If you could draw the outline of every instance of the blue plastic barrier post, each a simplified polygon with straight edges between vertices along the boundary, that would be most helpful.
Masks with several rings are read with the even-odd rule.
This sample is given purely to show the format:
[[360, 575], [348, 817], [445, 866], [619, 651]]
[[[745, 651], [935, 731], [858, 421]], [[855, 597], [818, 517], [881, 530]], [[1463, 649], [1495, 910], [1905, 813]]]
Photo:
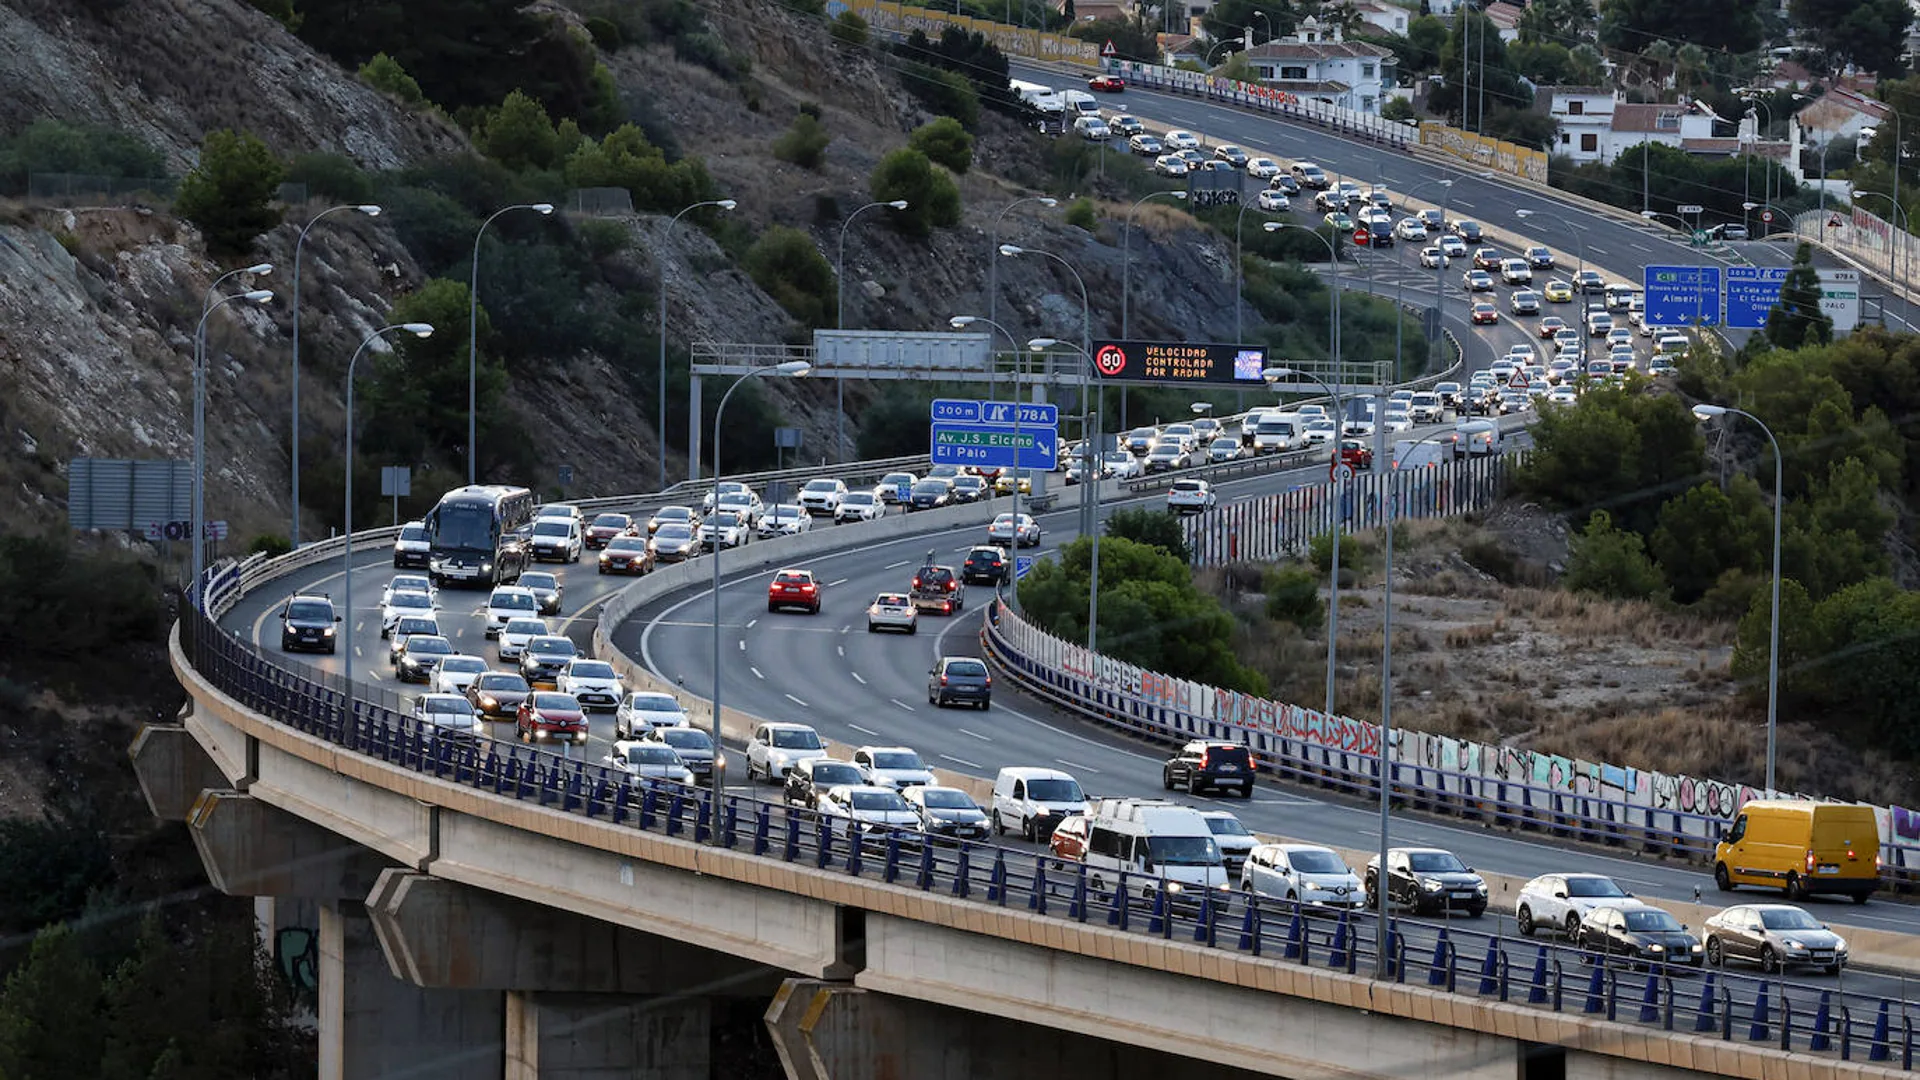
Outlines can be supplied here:
[[899, 836], [897, 832], [889, 831], [885, 849], [885, 861], [883, 871], [883, 881], [890, 884], [897, 881], [899, 874], [899, 865], [900, 851]]
[[860, 827], [849, 821], [847, 840], [849, 849], [845, 866], [846, 872], [853, 876], [860, 876], [864, 869], [864, 855], [866, 840]]
[[683, 831], [684, 800], [681, 795], [675, 793], [668, 796], [668, 808], [666, 816], [666, 835], [675, 836]]
[[783, 860], [790, 863], [798, 858], [800, 851], [800, 842], [801, 824], [799, 816], [789, 809], [785, 815], [785, 825], [783, 847]]
[[770, 848], [769, 840], [771, 823], [769, 804], [759, 802], [756, 806], [752, 853], [756, 856], [765, 856]]
[[1449, 964], [1448, 953], [1450, 946], [1447, 929], [1443, 926], [1438, 933], [1432, 959], [1429, 968], [1428, 985], [1439, 986], [1446, 982]]
[[1036, 856], [1031, 881], [1031, 887], [1029, 897], [1029, 908], [1039, 914], [1047, 914], [1047, 901], [1050, 888], [1046, 872], [1046, 856]]
[[1583, 1011], [1588, 1014], [1597, 1014], [1605, 1009], [1605, 967], [1597, 963], [1593, 965], [1583, 1006]]
[[822, 869], [826, 868], [832, 861], [833, 837], [832, 823], [823, 817], [817, 822], [816, 831], [817, 848], [816, 859], [816, 866]]
[[1695, 1033], [1704, 1033], [1712, 1031], [1715, 1026], [1715, 973], [1709, 971], [1703, 980], [1694, 1028]]
[[916, 886], [922, 891], [930, 891], [934, 878], [934, 859], [933, 844], [929, 841], [921, 843], [919, 865], [916, 876]]
[[1343, 910], [1338, 921], [1331, 947], [1328, 966], [1336, 968], [1346, 968], [1349, 949], [1349, 914]]
[[639, 817], [639, 827], [644, 831], [651, 831], [654, 826], [658, 808], [657, 804], [658, 796], [657, 790], [650, 785], [643, 790]]
[[1816, 1008], [1808, 1043], [1808, 1049], [1812, 1051], [1825, 1051], [1830, 1049], [1831, 1043], [1828, 1031], [1831, 1021], [1831, 992], [1823, 990]]
[[1546, 946], [1539, 946], [1529, 985], [1528, 1000], [1531, 1004], [1545, 1003], [1548, 999], [1547, 973], [1549, 968]]
[[1147, 932], [1154, 935], [1167, 935], [1170, 930], [1164, 890], [1156, 888], [1153, 893], [1152, 905], [1149, 917]]
[[1215, 911], [1213, 902], [1212, 889], [1203, 891], [1193, 937], [1196, 942], [1203, 943], [1210, 947], [1217, 947], [1217, 935], [1215, 927]]
[[1084, 923], [1087, 918], [1087, 874], [1085, 864], [1081, 863], [1078, 868], [1069, 905], [1069, 917]]
[[990, 875], [987, 896], [988, 901], [997, 903], [1004, 907], [1006, 903], [1006, 870], [1004, 849], [996, 848], [994, 864]]
[[1868, 1060], [1874, 1062], [1883, 1062], [1890, 1059], [1889, 1033], [1889, 1002], [1883, 999], [1880, 1004], [1870, 1040]]
[[628, 805], [630, 797], [630, 789], [628, 784], [623, 781], [617, 784], [614, 792], [611, 819], [615, 825], [624, 824], [631, 812]]
[[972, 848], [972, 844], [962, 844], [957, 857], [954, 883], [952, 887], [952, 894], [963, 899], [970, 897], [971, 879], [970, 855]]
[[1283, 954], [1284, 958], [1298, 961], [1304, 964], [1308, 962], [1306, 932], [1303, 918], [1297, 904], [1288, 926]]
[[738, 804], [730, 797], [723, 806], [720, 819], [721, 823], [721, 843], [723, 847], [731, 849], [737, 846], [737, 824]]
[[695, 844], [707, 844], [713, 834], [714, 821], [713, 817], [714, 801], [710, 798], [695, 798], [695, 821], [693, 835]]
[[1649, 972], [1646, 982], [1639, 1011], [1639, 1020], [1643, 1023], [1652, 1023], [1660, 1019], [1659, 1000], [1659, 980], [1657, 974]]
[[1495, 994], [1499, 987], [1499, 951], [1496, 942], [1489, 942], [1483, 957], [1478, 993], [1483, 996]]
[[1124, 932], [1130, 930], [1131, 914], [1131, 905], [1126, 873], [1122, 871], [1116, 882], [1112, 897], [1113, 907], [1110, 912], [1110, 924], [1115, 925]]
[[1769, 984], [1763, 980], [1756, 995], [1752, 1011], [1748, 1039], [1752, 1041], [1766, 1041], [1770, 1036], [1769, 1002]]

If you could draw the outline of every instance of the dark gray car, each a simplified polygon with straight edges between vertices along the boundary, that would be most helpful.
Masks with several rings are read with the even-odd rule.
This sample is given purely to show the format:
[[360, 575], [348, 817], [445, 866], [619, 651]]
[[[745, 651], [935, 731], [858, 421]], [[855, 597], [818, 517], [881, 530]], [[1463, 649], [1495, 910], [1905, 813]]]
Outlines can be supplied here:
[[929, 673], [928, 702], [942, 708], [950, 703], [965, 702], [986, 710], [990, 704], [992, 680], [984, 661], [971, 657], [943, 657]]

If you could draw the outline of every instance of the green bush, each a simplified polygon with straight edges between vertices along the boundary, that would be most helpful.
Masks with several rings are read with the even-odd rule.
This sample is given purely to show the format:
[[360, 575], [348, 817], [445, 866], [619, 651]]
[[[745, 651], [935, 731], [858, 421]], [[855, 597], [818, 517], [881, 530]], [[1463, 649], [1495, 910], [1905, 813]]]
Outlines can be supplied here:
[[857, 48], [866, 46], [870, 39], [870, 30], [867, 21], [853, 10], [840, 12], [829, 27], [830, 35], [833, 41], [840, 45]]
[[553, 166], [558, 145], [556, 128], [542, 104], [518, 89], [511, 93], [474, 134], [474, 145], [483, 153], [511, 169], [544, 169]]
[[301, 27], [304, 18], [295, 9], [292, 0], [247, 0], [251, 5], [281, 23], [287, 31], [297, 33]]
[[167, 174], [164, 155], [131, 134], [104, 126], [70, 124], [45, 118], [32, 123], [14, 137], [0, 140], [0, 190], [21, 196], [27, 193], [27, 177], [33, 173], [73, 173], [121, 179], [164, 178]]
[[1192, 558], [1180, 519], [1166, 512], [1141, 508], [1114, 511], [1106, 520], [1104, 528], [1106, 534], [1156, 548], [1170, 555], [1184, 564], [1190, 563]]
[[1098, 224], [1098, 216], [1092, 200], [1083, 196], [1070, 203], [1064, 216], [1065, 222], [1069, 225], [1091, 232], [1096, 231]]
[[619, 26], [610, 19], [599, 16], [589, 16], [584, 21], [585, 28], [594, 42], [600, 49], [610, 52], [618, 51], [625, 43]]
[[798, 321], [810, 329], [827, 326], [837, 304], [837, 289], [832, 269], [805, 232], [784, 226], [772, 226], [763, 232], [748, 251], [744, 263], [746, 271], [760, 287]]
[[1397, 96], [1387, 98], [1381, 109], [1381, 119], [1398, 122], [1416, 119], [1416, 113], [1408, 98]]
[[916, 130], [909, 139], [909, 146], [923, 153], [932, 161], [957, 174], [963, 174], [971, 167], [975, 138], [953, 117], [947, 116], [932, 121]]
[[978, 125], [980, 102], [978, 93], [968, 79], [957, 73], [910, 61], [903, 61], [899, 66], [901, 79], [906, 90], [929, 111], [956, 119], [964, 128], [971, 130]]
[[624, 187], [631, 193], [636, 209], [670, 213], [714, 197], [714, 187], [702, 161], [696, 158], [684, 158], [669, 165], [662, 150], [648, 141], [638, 127], [627, 123], [597, 142], [586, 138], [566, 160], [563, 171], [567, 182], [575, 187]]
[[577, 228], [578, 237], [592, 259], [597, 262], [606, 260], [628, 249], [632, 243], [632, 236], [627, 225], [622, 221], [588, 220], [580, 223]]
[[410, 105], [418, 106], [424, 103], [425, 99], [419, 83], [406, 72], [399, 63], [385, 52], [378, 52], [358, 70], [359, 77], [372, 88]]
[[723, 38], [710, 31], [702, 30], [697, 32], [684, 33], [674, 37], [672, 43], [676, 58], [706, 68], [730, 82], [742, 81], [750, 71], [751, 65], [747, 57], [730, 49]]
[[219, 130], [209, 133], [203, 142], [199, 165], [184, 178], [175, 197], [174, 210], [203, 230], [211, 250], [227, 254], [244, 253], [258, 236], [280, 224], [281, 212], [274, 204], [286, 169], [261, 140], [249, 133]]
[[249, 541], [246, 549], [249, 554], [264, 554], [271, 558], [289, 553], [292, 549], [289, 539], [281, 534], [263, 533], [255, 536]]
[[1690, 603], [1704, 596], [1730, 573], [1758, 573], [1770, 548], [1772, 515], [1752, 478], [1743, 475], [1735, 478], [1728, 493], [1711, 483], [1702, 484], [1664, 504], [1648, 546], [1677, 602]]
[[885, 202], [907, 200], [907, 208], [887, 215], [889, 220], [897, 230], [909, 236], [927, 237], [935, 227], [951, 227], [959, 223], [961, 211], [958, 187], [950, 175], [933, 165], [925, 154], [910, 148], [902, 148], [887, 155], [876, 168], [870, 179], [870, 194], [874, 200]]
[[365, 204], [374, 202], [375, 190], [373, 179], [351, 159], [343, 155], [331, 153], [304, 153], [296, 156], [290, 161], [286, 173], [285, 181], [304, 185], [310, 197], [345, 204]]
[[772, 151], [776, 158], [810, 169], [818, 169], [824, 160], [826, 150], [831, 141], [831, 135], [825, 130], [816, 114], [802, 111], [785, 132], [774, 141]]
[[1266, 612], [1269, 618], [1298, 626], [1301, 630], [1310, 632], [1324, 624], [1326, 611], [1319, 589], [1322, 577], [1303, 564], [1271, 568], [1263, 577], [1263, 590], [1266, 594]]
[[1634, 532], [1616, 529], [1607, 510], [1595, 510], [1584, 531], [1572, 539], [1565, 584], [1568, 588], [1618, 599], [1649, 599], [1664, 594], [1664, 583], [1658, 570], [1647, 555], [1643, 539]]

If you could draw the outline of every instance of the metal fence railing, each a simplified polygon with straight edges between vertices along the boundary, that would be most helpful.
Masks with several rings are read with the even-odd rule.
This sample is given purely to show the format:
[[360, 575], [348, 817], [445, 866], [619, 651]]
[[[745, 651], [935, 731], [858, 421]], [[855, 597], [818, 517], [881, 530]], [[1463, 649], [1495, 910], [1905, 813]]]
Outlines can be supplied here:
[[[344, 695], [309, 668], [267, 655], [188, 606], [177, 629], [181, 650], [199, 675], [242, 707], [358, 755], [484, 793], [693, 843], [717, 842], [733, 851], [970, 902], [1205, 946], [1280, 963], [1355, 973], [1374, 970], [1379, 954], [1375, 916], [1357, 911], [1338, 912], [1222, 889], [1175, 895], [1154, 875], [1101, 871], [1038, 852], [858, 823], [773, 801], [630, 777], [611, 768], [512, 743], [441, 736], [383, 701]], [[1394, 919], [1384, 935], [1388, 978], [1469, 996], [1632, 1025], [1912, 1068], [1915, 1030], [1904, 1002], [1781, 977], [1757, 976], [1656, 962], [1619, 967], [1623, 959], [1462, 925]], [[232, 575], [208, 584], [209, 599], [227, 598], [237, 582]]]

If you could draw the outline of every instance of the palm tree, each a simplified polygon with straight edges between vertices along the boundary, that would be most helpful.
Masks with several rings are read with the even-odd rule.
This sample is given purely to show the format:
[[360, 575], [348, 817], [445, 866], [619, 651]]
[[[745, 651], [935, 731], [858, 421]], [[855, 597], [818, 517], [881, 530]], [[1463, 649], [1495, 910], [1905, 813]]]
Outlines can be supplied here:
[[1639, 53], [1639, 60], [1645, 71], [1645, 80], [1651, 84], [1656, 98], [1662, 95], [1668, 84], [1665, 70], [1674, 62], [1675, 52], [1672, 46], [1665, 40], [1657, 40]]
[[1674, 53], [1675, 80], [1677, 88], [1688, 91], [1708, 83], [1710, 75], [1709, 66], [1711, 62], [1708, 53], [1697, 44], [1689, 42], [1680, 46]]

